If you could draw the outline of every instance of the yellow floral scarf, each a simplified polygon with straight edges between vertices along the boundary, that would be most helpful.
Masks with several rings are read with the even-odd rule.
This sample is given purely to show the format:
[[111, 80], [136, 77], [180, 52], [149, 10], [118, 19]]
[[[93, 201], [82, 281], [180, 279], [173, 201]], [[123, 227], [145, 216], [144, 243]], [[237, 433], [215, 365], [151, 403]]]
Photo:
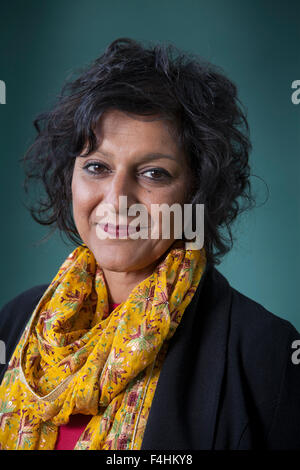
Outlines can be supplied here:
[[167, 346], [196, 290], [206, 265], [205, 251], [180, 248], [171, 248], [152, 274], [133, 289], [127, 300], [109, 313], [108, 297], [103, 271], [88, 248], [84, 245], [76, 248], [64, 262], [35, 309], [10, 361], [0, 388], [0, 445], [2, 449], [41, 449], [54, 450], [59, 426], [68, 423], [70, 415], [79, 413], [93, 416], [73, 449], [125, 449], [140, 449], [148, 416]]

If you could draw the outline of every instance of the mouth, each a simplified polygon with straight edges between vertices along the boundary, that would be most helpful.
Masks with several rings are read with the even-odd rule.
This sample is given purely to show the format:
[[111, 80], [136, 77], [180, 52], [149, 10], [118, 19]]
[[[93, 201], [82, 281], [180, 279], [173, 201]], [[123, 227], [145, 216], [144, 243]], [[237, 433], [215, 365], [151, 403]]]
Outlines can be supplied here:
[[115, 225], [108, 223], [100, 223], [98, 224], [97, 224], [103, 231], [109, 235], [112, 235], [117, 238], [122, 237], [128, 237], [131, 235], [146, 229], [143, 226], [141, 229], [140, 225], [133, 227], [129, 225]]

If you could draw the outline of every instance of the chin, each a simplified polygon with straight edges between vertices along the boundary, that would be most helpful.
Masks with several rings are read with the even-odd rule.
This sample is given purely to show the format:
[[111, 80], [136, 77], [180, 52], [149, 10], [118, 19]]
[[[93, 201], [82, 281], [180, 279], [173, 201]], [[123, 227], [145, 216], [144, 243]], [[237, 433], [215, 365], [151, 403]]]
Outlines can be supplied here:
[[99, 240], [98, 243], [89, 246], [96, 260], [100, 267], [109, 270], [119, 272], [124, 272], [142, 268], [147, 266], [151, 261], [148, 264], [147, 256], [145, 250], [144, 255], [141, 252], [137, 257], [137, 249], [132, 243], [114, 242], [99, 243]]
[[124, 272], [137, 271], [146, 269], [157, 262], [168, 248], [164, 246], [153, 246], [146, 243], [146, 244], [139, 242], [118, 242], [112, 241], [100, 244], [98, 240], [97, 243], [88, 246], [93, 253], [97, 262], [101, 268], [117, 272]]

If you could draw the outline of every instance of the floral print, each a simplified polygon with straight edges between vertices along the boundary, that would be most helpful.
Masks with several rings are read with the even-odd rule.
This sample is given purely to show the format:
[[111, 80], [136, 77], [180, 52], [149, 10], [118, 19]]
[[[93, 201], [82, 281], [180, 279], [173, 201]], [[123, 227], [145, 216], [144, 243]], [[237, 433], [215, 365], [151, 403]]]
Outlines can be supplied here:
[[204, 248], [200, 250], [186, 250], [181, 247], [170, 249], [151, 275], [135, 287], [126, 300], [109, 313], [108, 295], [103, 271], [86, 245], [81, 245], [74, 250], [64, 262], [35, 309], [12, 356], [0, 387], [0, 449], [39, 449], [50, 450], [55, 448], [58, 427], [68, 422], [70, 415], [80, 413], [93, 416], [75, 446], [75, 450], [111, 449], [115, 450], [140, 449], [149, 412], [168, 344], [196, 290], [205, 268], [206, 260]]

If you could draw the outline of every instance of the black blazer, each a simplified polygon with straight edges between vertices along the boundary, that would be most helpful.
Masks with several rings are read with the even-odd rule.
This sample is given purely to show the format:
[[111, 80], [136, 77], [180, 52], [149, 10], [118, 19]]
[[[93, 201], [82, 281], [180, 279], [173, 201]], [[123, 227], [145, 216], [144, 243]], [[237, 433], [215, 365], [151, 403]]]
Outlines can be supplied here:
[[[180, 450], [215, 449], [300, 449], [300, 365], [294, 364], [291, 358], [294, 351], [291, 346], [294, 340], [300, 340], [300, 335], [291, 323], [276, 316], [257, 303], [231, 287], [223, 275], [212, 266], [208, 266], [174, 336], [171, 340], [154, 396], [142, 444], [142, 449]], [[6, 342], [7, 360], [10, 357], [30, 315], [47, 286], [35, 287], [23, 293], [7, 304], [0, 312], [0, 339]], [[2, 366], [1, 379], [6, 367]]]

